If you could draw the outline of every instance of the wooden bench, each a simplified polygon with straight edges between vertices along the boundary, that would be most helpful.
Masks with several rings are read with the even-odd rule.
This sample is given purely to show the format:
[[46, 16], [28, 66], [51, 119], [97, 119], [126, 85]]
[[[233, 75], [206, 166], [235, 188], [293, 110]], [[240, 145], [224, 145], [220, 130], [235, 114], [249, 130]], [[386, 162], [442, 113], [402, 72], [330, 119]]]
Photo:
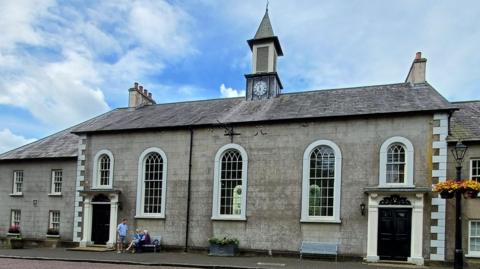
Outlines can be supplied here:
[[151, 236], [151, 244], [146, 244], [142, 245], [142, 250], [152, 250], [152, 248], [154, 252], [157, 252], [161, 247], [161, 236]]
[[303, 254], [311, 254], [330, 255], [334, 255], [335, 257], [335, 261], [337, 261], [338, 255], [338, 244], [336, 243], [323, 242], [303, 241], [300, 248], [300, 259], [302, 259]]

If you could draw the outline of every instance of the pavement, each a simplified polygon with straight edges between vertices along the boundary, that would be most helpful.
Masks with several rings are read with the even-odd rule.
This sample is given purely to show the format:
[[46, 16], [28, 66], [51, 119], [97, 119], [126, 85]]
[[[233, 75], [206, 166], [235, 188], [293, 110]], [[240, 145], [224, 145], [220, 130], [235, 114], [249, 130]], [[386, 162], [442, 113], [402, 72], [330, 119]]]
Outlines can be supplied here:
[[449, 267], [428, 266], [415, 266], [407, 264], [398, 263], [394, 264], [378, 264], [349, 261], [341, 261], [337, 262], [329, 260], [313, 259], [300, 259], [295, 257], [257, 256], [219, 257], [208, 256], [206, 253], [163, 252], [157, 253], [141, 253], [137, 254], [109, 252], [99, 252], [69, 251], [63, 248], [52, 249], [48, 248], [33, 248], [31, 249], [0, 249], [0, 269], [3, 260], [19, 259], [26, 260], [57, 261], [86, 263], [121, 264], [125, 265], [177, 267], [200, 268], [257, 269], [316, 269], [320, 268], [331, 269], [362, 269], [421, 268], [444, 269]]

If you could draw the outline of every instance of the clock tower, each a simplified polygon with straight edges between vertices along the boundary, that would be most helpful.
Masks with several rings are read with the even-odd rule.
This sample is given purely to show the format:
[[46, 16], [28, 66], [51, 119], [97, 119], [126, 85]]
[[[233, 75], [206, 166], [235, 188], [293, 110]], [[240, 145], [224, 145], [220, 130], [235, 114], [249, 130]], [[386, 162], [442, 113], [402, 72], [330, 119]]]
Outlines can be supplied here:
[[247, 41], [252, 53], [252, 73], [245, 75], [246, 79], [246, 100], [263, 100], [278, 96], [283, 88], [276, 70], [277, 58], [284, 55], [283, 54], [278, 37], [274, 35], [267, 8], [265, 14], [255, 35], [254, 38]]

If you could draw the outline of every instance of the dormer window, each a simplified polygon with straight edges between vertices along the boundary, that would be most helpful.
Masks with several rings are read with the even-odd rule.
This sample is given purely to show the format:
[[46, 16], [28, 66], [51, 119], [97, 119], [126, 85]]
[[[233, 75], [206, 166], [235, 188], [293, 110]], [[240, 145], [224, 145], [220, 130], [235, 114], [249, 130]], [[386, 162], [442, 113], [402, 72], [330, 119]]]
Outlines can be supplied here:
[[114, 162], [113, 155], [110, 151], [106, 150], [102, 150], [97, 153], [94, 160], [95, 161], [93, 175], [94, 175], [93, 182], [93, 188], [98, 189], [111, 189], [113, 185], [113, 166]]

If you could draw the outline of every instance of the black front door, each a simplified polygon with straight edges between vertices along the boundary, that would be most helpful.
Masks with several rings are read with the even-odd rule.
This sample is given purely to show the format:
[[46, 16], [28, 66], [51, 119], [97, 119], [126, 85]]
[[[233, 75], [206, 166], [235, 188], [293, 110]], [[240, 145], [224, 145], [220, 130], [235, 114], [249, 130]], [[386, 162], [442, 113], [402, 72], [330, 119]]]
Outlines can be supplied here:
[[95, 244], [99, 244], [104, 245], [109, 239], [110, 217], [110, 204], [93, 204], [92, 225], [92, 240]]
[[408, 208], [380, 208], [379, 211], [378, 240], [378, 248], [377, 252], [380, 259], [397, 260], [405, 260], [410, 256], [411, 234], [411, 221], [412, 209]]

